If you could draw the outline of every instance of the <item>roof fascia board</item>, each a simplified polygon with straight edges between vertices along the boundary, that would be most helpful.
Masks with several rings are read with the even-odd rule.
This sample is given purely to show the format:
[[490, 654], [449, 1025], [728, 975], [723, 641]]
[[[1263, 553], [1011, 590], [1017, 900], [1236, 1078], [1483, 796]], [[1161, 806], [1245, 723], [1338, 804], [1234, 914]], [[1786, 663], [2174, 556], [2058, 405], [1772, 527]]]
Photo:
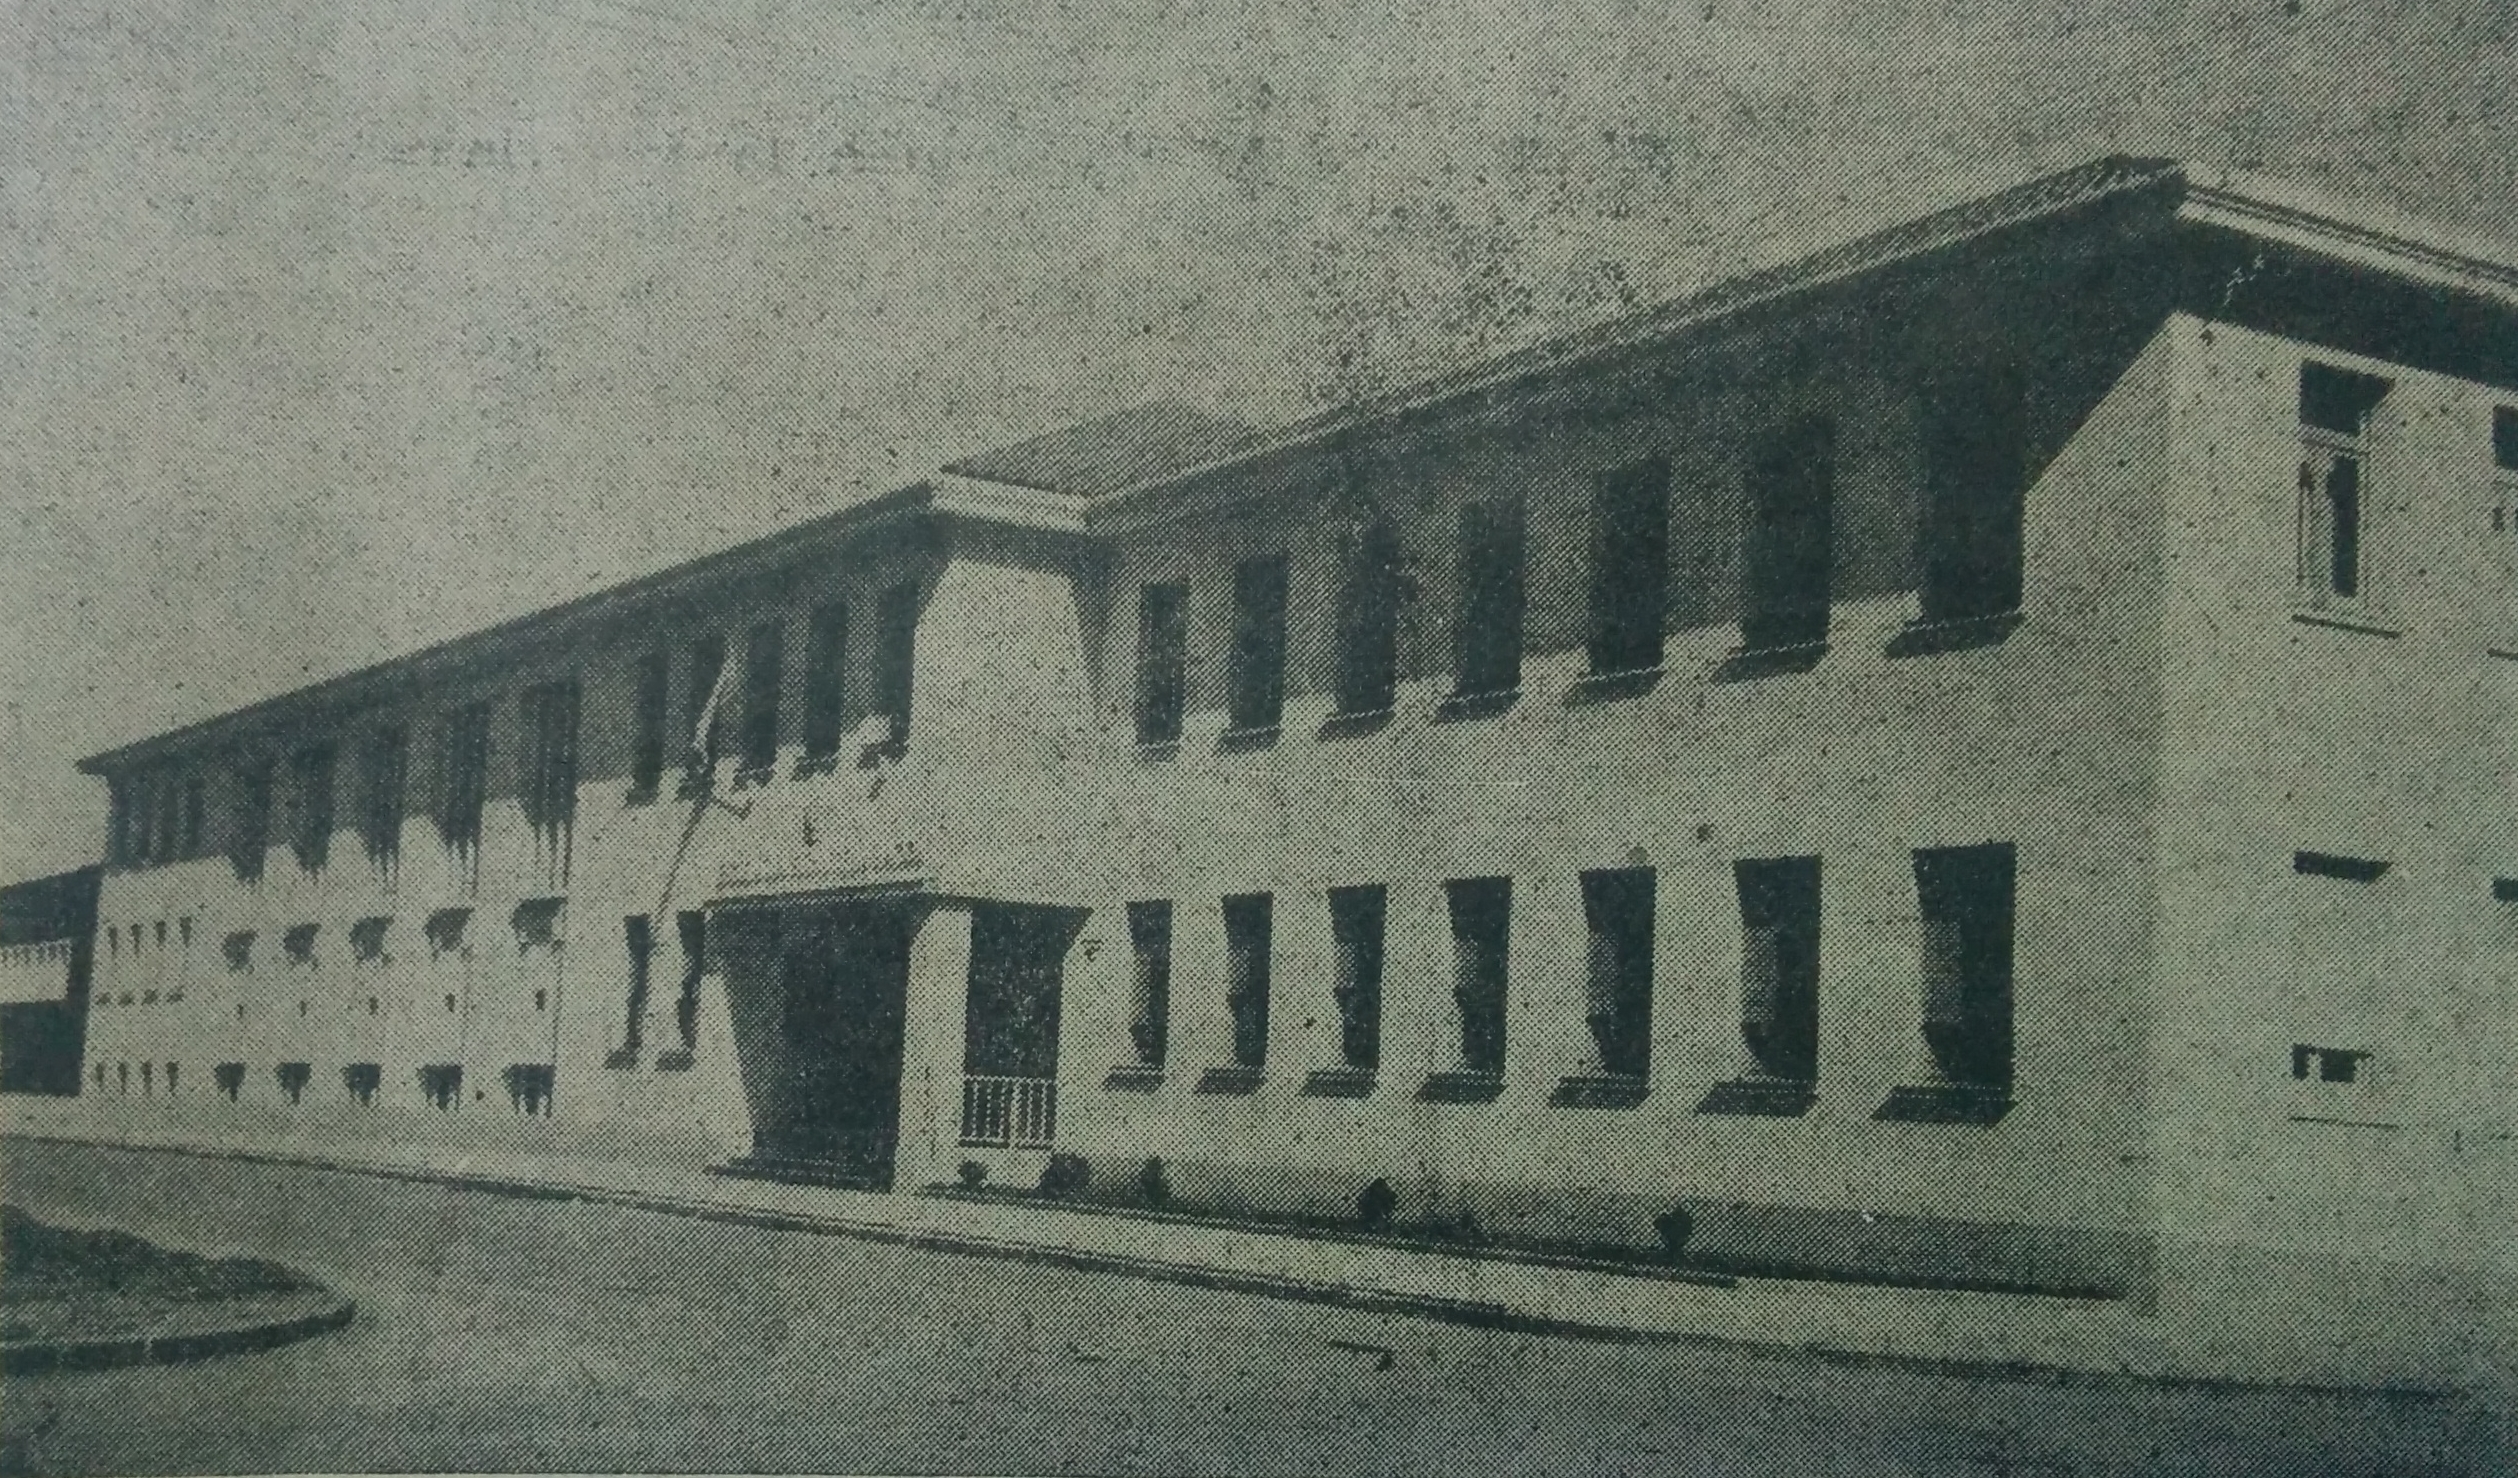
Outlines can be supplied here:
[[757, 575], [824, 546], [843, 545], [911, 525], [926, 517], [930, 489], [924, 482], [890, 492], [868, 502], [567, 602], [80, 759], [78, 770], [102, 776], [148, 765], [198, 747], [246, 742], [291, 721], [332, 720], [411, 688], [496, 666], [534, 649], [677, 600], [687, 600], [710, 587]]
[[2222, 172], [2207, 179], [2201, 167], [2190, 167], [2191, 182], [2179, 212], [2180, 220], [2217, 226], [2390, 274], [2518, 305], [2518, 261], [2478, 238], [2469, 238], [2379, 207], [2345, 203], [2306, 188], [2252, 176]]

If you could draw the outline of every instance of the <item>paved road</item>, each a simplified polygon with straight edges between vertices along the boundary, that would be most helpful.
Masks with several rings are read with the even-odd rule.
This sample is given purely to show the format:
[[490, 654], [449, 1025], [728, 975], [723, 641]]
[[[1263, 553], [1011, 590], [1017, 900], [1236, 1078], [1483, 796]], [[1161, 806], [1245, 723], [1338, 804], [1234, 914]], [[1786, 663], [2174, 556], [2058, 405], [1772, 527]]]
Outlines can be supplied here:
[[200, 1250], [250, 1250], [314, 1271], [359, 1300], [352, 1328], [285, 1350], [179, 1367], [21, 1378], [0, 1391], [0, 1472], [223, 1472], [398, 1469], [1259, 1473], [2136, 1473], [2380, 1475], [2515, 1472], [2510, 1426], [2458, 1405], [2262, 1392], [2053, 1387], [1807, 1364], [1799, 1359], [1488, 1334], [1440, 1323], [567, 1202], [520, 1200], [345, 1175], [92, 1148], [0, 1144], [0, 1188], [29, 1210], [117, 1225]]

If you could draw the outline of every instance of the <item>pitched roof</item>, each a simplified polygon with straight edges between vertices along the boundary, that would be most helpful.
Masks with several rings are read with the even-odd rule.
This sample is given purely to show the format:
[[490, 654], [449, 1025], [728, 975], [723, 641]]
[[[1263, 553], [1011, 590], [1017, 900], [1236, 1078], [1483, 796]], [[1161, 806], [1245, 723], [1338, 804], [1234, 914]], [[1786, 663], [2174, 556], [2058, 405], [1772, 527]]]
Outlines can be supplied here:
[[1262, 438], [1256, 428], [1172, 402], [1158, 400], [949, 464], [943, 470], [950, 474], [1043, 491], [1091, 497], [1135, 487], [1175, 471], [1217, 461], [1258, 444]]

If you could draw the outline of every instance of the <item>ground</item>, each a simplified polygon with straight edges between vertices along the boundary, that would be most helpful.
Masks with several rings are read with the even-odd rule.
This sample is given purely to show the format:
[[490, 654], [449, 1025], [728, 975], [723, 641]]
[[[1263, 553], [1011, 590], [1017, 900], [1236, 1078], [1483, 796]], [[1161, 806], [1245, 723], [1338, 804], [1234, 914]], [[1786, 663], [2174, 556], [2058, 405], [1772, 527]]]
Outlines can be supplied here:
[[1802, 1357], [1519, 1336], [1080, 1272], [552, 1200], [525, 1200], [334, 1173], [73, 1146], [4, 1142], [0, 1162], [10, 1201], [59, 1220], [120, 1225], [173, 1246], [260, 1255], [306, 1271], [359, 1302], [351, 1327], [281, 1350], [178, 1366], [15, 1378], [0, 1393], [0, 1471], [220, 1472], [401, 1469], [1258, 1473], [2050, 1473], [2410, 1475], [2513, 1471], [2508, 1421], [2455, 1403], [2275, 1391], [2034, 1384], [1815, 1363]]

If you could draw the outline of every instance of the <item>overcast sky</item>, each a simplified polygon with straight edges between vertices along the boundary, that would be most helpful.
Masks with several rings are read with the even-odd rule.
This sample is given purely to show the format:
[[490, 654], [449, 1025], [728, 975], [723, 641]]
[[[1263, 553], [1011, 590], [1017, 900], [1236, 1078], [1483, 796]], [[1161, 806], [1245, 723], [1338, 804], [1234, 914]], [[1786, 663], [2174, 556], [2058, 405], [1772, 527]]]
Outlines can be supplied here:
[[2513, 0], [2077, 0], [1695, 0], [1687, 5], [954, 3], [302, 0], [245, 4], [0, 0], [0, 881], [95, 859], [105, 805], [75, 758], [644, 572], [906, 482], [949, 458], [1157, 396], [1263, 421], [1521, 343], [2108, 151], [2168, 154], [2293, 176], [2518, 240], [2518, 43]]

